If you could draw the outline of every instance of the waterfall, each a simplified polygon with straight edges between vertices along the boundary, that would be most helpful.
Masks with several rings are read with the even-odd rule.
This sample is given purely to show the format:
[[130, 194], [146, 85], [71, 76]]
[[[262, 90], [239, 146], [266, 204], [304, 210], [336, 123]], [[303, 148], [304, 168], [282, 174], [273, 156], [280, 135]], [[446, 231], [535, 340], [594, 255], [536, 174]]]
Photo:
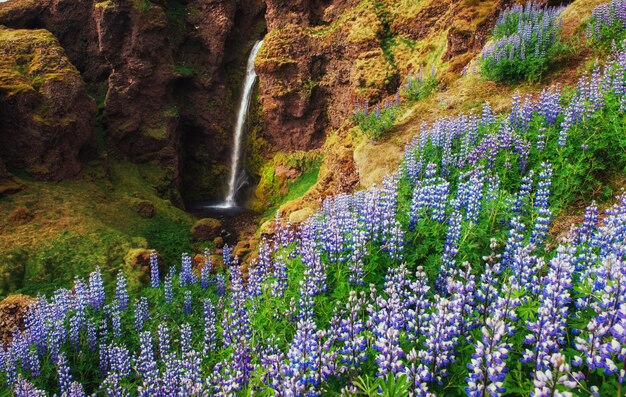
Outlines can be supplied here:
[[254, 62], [264, 41], [257, 41], [254, 46], [248, 59], [246, 73], [240, 105], [239, 106], [233, 139], [233, 148], [231, 154], [231, 165], [228, 183], [228, 192], [224, 202], [218, 207], [227, 208], [237, 207], [235, 197], [241, 185], [238, 177], [240, 172], [239, 170], [241, 162], [241, 149], [245, 127], [245, 124], [252, 97], [254, 85], [257, 77], [254, 67]]

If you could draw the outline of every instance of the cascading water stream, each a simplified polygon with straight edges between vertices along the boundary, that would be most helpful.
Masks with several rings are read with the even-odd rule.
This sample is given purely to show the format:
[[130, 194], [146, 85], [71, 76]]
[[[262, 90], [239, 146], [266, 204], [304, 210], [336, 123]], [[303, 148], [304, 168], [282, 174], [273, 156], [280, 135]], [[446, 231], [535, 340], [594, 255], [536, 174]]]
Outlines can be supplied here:
[[257, 76], [254, 67], [254, 62], [264, 41], [259, 41], [255, 43], [248, 60], [242, 95], [234, 131], [234, 136], [233, 149], [231, 153], [231, 165], [228, 183], [228, 192], [223, 203], [217, 206], [223, 208], [232, 208], [237, 206], [235, 198], [238, 190], [242, 186], [238, 182], [239, 170], [241, 162], [241, 149], [245, 127], [245, 124], [248, 113]]

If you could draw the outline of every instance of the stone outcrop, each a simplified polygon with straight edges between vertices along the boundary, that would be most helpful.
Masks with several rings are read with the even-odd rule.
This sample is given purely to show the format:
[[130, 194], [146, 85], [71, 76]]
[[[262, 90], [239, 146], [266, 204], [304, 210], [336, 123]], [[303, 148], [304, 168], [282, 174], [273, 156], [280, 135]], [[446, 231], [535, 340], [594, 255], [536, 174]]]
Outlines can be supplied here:
[[80, 171], [80, 155], [90, 141], [93, 121], [96, 109], [95, 102], [87, 94], [86, 87], [79, 73], [69, 60], [60, 44], [50, 32], [42, 30], [8, 29], [0, 26], [0, 156], [9, 167], [24, 169], [40, 179], [57, 180], [76, 176]]
[[190, 232], [192, 237], [196, 240], [201, 241], [205, 241], [212, 240], [219, 236], [222, 228], [221, 222], [219, 220], [211, 218], [205, 218], [197, 221], [191, 229]]
[[[225, 185], [222, 174], [228, 159], [230, 145], [229, 132], [232, 126], [240, 82], [237, 74], [229, 71], [239, 69], [245, 61], [245, 53], [251, 41], [263, 33], [258, 28], [264, 9], [262, 0], [194, 0], [184, 1], [146, 0], [81, 0], [12, 0], [0, 5], [0, 24], [15, 29], [46, 29], [57, 38], [71, 62], [82, 75], [92, 96], [96, 98], [102, 115], [100, 128], [104, 131], [109, 151], [120, 153], [133, 160], [156, 162], [167, 170], [171, 188], [219, 193], [215, 187]], [[92, 106], [82, 108], [87, 113], [93, 113]], [[192, 174], [194, 179], [186, 180], [180, 176]], [[70, 174], [57, 173], [56, 177], [66, 177]]]
[[30, 305], [33, 301], [33, 299], [25, 295], [16, 294], [8, 297], [0, 301], [0, 348], [4, 348], [12, 339], [14, 330], [18, 329], [23, 330], [24, 324], [24, 318]]
[[[268, 0], [266, 17], [269, 33], [256, 65], [261, 81], [260, 99], [262, 105], [266, 139], [280, 151], [307, 150], [322, 146], [327, 130], [339, 128], [353, 112], [355, 100], [375, 103], [396, 92], [408, 73], [415, 73], [420, 67], [443, 66], [457, 74], [482, 47], [499, 11], [511, 4], [513, 0], [489, 0], [478, 2], [446, 0], [432, 0], [421, 2], [378, 2], [297, 0], [292, 2]], [[438, 74], [447, 72], [438, 68]]]

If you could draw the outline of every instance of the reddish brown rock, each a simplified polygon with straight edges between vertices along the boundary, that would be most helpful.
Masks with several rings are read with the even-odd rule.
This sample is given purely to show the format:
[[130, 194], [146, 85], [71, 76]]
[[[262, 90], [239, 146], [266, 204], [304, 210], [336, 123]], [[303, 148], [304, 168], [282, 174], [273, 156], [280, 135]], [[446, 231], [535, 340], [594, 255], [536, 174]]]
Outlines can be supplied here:
[[[138, 2], [127, 0], [41, 0], [14, 0], [0, 4], [0, 24], [15, 28], [45, 28], [55, 35], [88, 84], [106, 98], [101, 98], [104, 116], [102, 126], [111, 149], [139, 162], [148, 161], [156, 162], [168, 171], [169, 183], [158, 187], [163, 194], [182, 186], [191, 192], [218, 194], [223, 183], [223, 172], [230, 150], [228, 135], [233, 123], [240, 82], [237, 76], [227, 72], [244, 66], [246, 46], [261, 33], [256, 27], [260, 22], [264, 7], [262, 0], [191, 0], [185, 3], [160, 1]], [[84, 113], [89, 114], [92, 108], [82, 106]], [[50, 142], [53, 150], [60, 142]], [[180, 175], [191, 175], [188, 181]]]
[[216, 248], [220, 249], [223, 248], [225, 243], [223, 238], [220, 235], [213, 240], [213, 242]]
[[24, 325], [24, 317], [29, 307], [33, 300], [28, 295], [10, 295], [0, 302], [0, 346], [10, 343], [15, 329], [23, 329]]
[[245, 259], [252, 251], [253, 247], [253, 243], [250, 241], [243, 240], [238, 242], [236, 246], [233, 248], [233, 252], [232, 254], [233, 258], [237, 258], [239, 261], [239, 263], [243, 263]]
[[[137, 274], [138, 278], [141, 283], [146, 284], [150, 282], [151, 269], [150, 266], [150, 256], [152, 251], [144, 248], [130, 249], [124, 259], [126, 264], [130, 266], [134, 274]], [[161, 256], [157, 254], [157, 259], [159, 266], [159, 274], [163, 275], [165, 270], [165, 265]]]
[[205, 241], [212, 240], [219, 236], [222, 226], [220, 221], [216, 219], [210, 218], [205, 218], [197, 221], [195, 225], [191, 228], [191, 234], [194, 239], [200, 241]]
[[77, 176], [81, 170], [80, 155], [90, 142], [93, 119], [95, 114], [95, 103], [87, 94], [85, 86], [79, 73], [66, 56], [63, 49], [53, 35], [45, 30], [17, 30], [0, 27], [0, 111], [0, 156], [11, 167], [23, 169], [39, 179], [58, 180]]
[[28, 208], [24, 207], [19, 207], [10, 212], [8, 217], [9, 225], [12, 226], [17, 226], [25, 224], [31, 221], [34, 217]]
[[138, 214], [142, 217], [148, 219], [153, 218], [155, 214], [156, 210], [154, 204], [148, 201], [141, 201], [136, 204], [135, 209]]
[[[381, 37], [389, 36], [396, 41], [416, 42], [423, 40], [437, 39], [441, 32], [448, 32], [448, 44], [439, 61], [448, 61], [452, 72], [458, 73], [484, 44], [498, 13], [514, 0], [488, 0], [477, 2], [466, 2], [450, 0], [424, 0], [419, 7], [408, 5], [402, 11], [392, 15], [385, 15], [384, 7], [393, 10], [396, 5], [385, 2], [366, 4], [360, 2], [357, 12], [356, 2], [332, 0], [321, 1], [303, 0], [288, 2], [276, 0], [268, 0], [266, 16], [269, 32], [256, 65], [261, 82], [260, 99], [262, 105], [266, 139], [280, 151], [305, 150], [320, 147], [328, 130], [340, 128], [353, 111], [355, 98], [373, 103], [395, 93], [407, 73], [414, 72], [423, 65], [401, 59], [390, 60], [393, 51], [382, 44]], [[435, 44], [423, 42], [423, 53], [433, 53]], [[348, 17], [337, 17], [352, 8], [356, 10]]]

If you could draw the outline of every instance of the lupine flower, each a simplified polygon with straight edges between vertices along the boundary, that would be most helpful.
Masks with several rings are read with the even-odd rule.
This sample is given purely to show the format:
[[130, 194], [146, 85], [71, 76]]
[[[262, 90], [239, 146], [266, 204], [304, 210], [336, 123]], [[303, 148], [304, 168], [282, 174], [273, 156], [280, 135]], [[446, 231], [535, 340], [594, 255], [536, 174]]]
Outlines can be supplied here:
[[173, 282], [174, 270], [172, 267], [165, 279], [164, 291], [165, 301], [168, 305], [172, 304], [174, 299], [173, 292]]
[[98, 267], [96, 270], [90, 274], [89, 279], [89, 287], [91, 298], [91, 306], [97, 310], [104, 306], [105, 300], [105, 292], [100, 270]]
[[62, 394], [69, 392], [73, 378], [70, 372], [70, 368], [69, 368], [67, 360], [64, 354], [60, 354], [57, 361], [58, 375], [58, 382], [60, 390]]
[[156, 252], [155, 251], [151, 251], [150, 256], [150, 262], [151, 280], [151, 284], [152, 288], [157, 288], [160, 286], [159, 269], [158, 257]]
[[553, 170], [551, 165], [547, 163], [542, 163], [534, 203], [534, 207], [537, 213], [534, 227], [531, 235], [530, 242], [536, 246], [541, 244], [545, 239], [549, 230], [548, 228], [550, 224], [551, 212], [549, 208], [549, 200]]
[[171, 345], [170, 344], [169, 328], [164, 324], [159, 324], [157, 331], [158, 341], [158, 347], [159, 355], [162, 359], [168, 355]]
[[533, 382], [535, 389], [530, 394], [531, 397], [542, 397], [546, 396], [563, 397], [573, 396], [572, 392], [562, 392], [556, 388], [561, 385], [568, 389], [573, 389], [577, 387], [577, 381], [582, 378], [582, 374], [574, 374], [570, 372], [570, 365], [568, 364], [564, 355], [560, 353], [554, 353], [549, 358], [549, 363], [544, 371], [538, 371]]
[[149, 319], [149, 312], [148, 301], [146, 297], [142, 297], [135, 301], [135, 332], [139, 332], [143, 330], [145, 322]]
[[156, 361], [155, 361], [151, 334], [147, 331], [141, 332], [139, 337], [140, 343], [140, 352], [136, 362], [138, 372], [142, 379], [142, 385], [138, 387], [138, 394], [143, 397], [153, 396], [159, 394], [159, 372]]
[[340, 372], [345, 373], [349, 371], [356, 371], [367, 358], [366, 350], [367, 342], [364, 335], [365, 325], [361, 317], [365, 298], [364, 293], [360, 297], [355, 291], [351, 291], [348, 300], [344, 308], [338, 307], [333, 322], [336, 323], [336, 327], [333, 331], [337, 336], [337, 341], [340, 345], [338, 356], [340, 363]]
[[569, 313], [568, 305], [571, 300], [569, 291], [572, 286], [572, 255], [566, 247], [560, 246], [556, 258], [550, 260], [550, 268], [543, 281], [543, 292], [540, 296], [542, 300], [537, 315], [537, 320], [529, 323], [528, 327], [531, 332], [524, 340], [525, 344], [533, 345], [531, 349], [527, 349], [523, 356], [522, 362], [532, 363], [537, 372], [548, 368], [551, 353], [558, 353], [565, 340], [566, 328], [566, 320]]
[[125, 311], [127, 307], [129, 302], [129, 298], [126, 284], [126, 280], [122, 273], [120, 272], [117, 277], [117, 281], [115, 293], [116, 298], [119, 303], [119, 311]]
[[183, 312], [188, 315], [192, 313], [192, 292], [190, 291], [185, 291], [184, 297], [183, 308]]
[[123, 378], [129, 375], [131, 371], [131, 365], [130, 354], [129, 350], [125, 347], [115, 343], [108, 346], [108, 366], [109, 374], [114, 373], [118, 374], [122, 378]]
[[188, 285], [191, 285], [197, 282], [196, 276], [193, 273], [193, 267], [192, 269], [193, 263], [191, 257], [185, 252], [182, 256], [182, 268], [179, 279], [180, 287], [182, 288]]
[[219, 297], [223, 297], [225, 295], [226, 287], [226, 283], [225, 278], [223, 274], [218, 274], [217, 277], [217, 293]]
[[213, 265], [212, 264], [212, 259], [210, 253], [211, 252], [207, 249], [204, 253], [204, 257], [205, 259], [204, 264], [201, 271], [201, 288], [206, 290], [209, 286], [210, 282], [210, 273]]
[[46, 393], [41, 390], [36, 388], [32, 383], [25, 379], [24, 379], [22, 375], [19, 375], [16, 381], [15, 386], [13, 390], [15, 397], [46, 397]]
[[215, 318], [215, 310], [213, 305], [210, 299], [205, 299], [204, 302], [204, 340], [203, 355], [206, 355], [215, 348], [216, 333]]

